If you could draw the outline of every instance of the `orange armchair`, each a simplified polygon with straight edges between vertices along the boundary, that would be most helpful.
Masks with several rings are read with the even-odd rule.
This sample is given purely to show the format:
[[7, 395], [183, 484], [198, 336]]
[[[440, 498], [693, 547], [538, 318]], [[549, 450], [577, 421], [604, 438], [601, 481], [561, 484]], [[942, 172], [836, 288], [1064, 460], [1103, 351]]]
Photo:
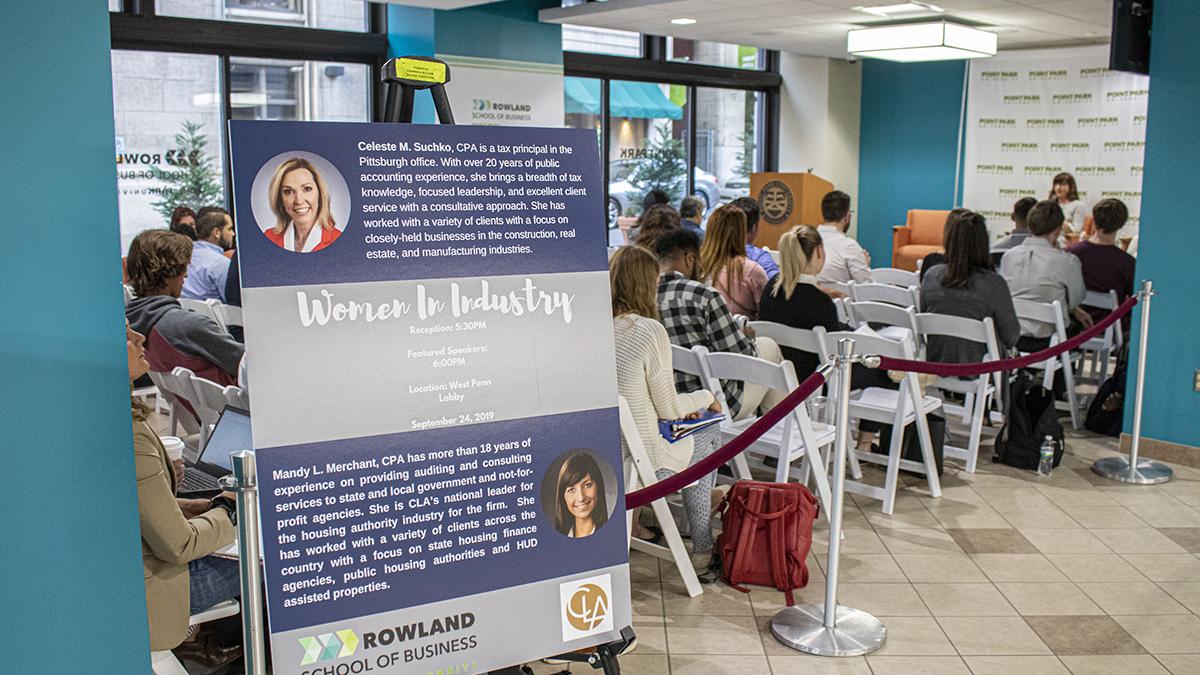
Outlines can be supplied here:
[[912, 271], [917, 271], [917, 261], [934, 252], [942, 250], [943, 232], [946, 219], [949, 214], [949, 210], [909, 210], [907, 216], [907, 225], [893, 227], [893, 246], [892, 267]]

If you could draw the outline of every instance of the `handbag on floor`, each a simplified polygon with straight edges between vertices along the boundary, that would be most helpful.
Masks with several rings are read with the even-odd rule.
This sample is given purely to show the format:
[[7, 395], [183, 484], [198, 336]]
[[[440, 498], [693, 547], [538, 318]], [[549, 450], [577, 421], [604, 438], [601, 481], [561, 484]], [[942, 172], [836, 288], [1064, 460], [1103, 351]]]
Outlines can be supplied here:
[[[926, 417], [931, 440], [931, 444], [938, 476], [942, 476], [944, 467], [944, 444], [946, 436], [946, 418], [931, 412]], [[902, 439], [901, 459], [924, 463], [924, 461], [915, 422], [905, 427]], [[887, 454], [890, 450], [892, 427], [886, 424], [879, 432], [878, 453]], [[925, 475], [902, 468], [901, 471], [906, 471], [918, 475]], [[876, 447], [871, 449], [876, 452]]]
[[1122, 346], [1117, 357], [1117, 364], [1112, 375], [1100, 385], [1094, 398], [1089, 406], [1084, 424], [1086, 429], [1113, 437], [1119, 437], [1123, 427], [1128, 349], [1128, 344]]
[[718, 538], [717, 546], [722, 567], [722, 579], [733, 588], [746, 592], [743, 584], [771, 586], [785, 592], [788, 606], [793, 605], [792, 590], [807, 586], [809, 574], [805, 562], [812, 545], [813, 525], [819, 510], [818, 502], [805, 486], [795, 483], [780, 483], [745, 480], [738, 480], [717, 508], [722, 513], [722, 532]]
[[1037, 470], [1041, 456], [1041, 446], [1046, 436], [1051, 436], [1055, 443], [1052, 467], [1057, 467], [1060, 463], [1064, 449], [1064, 429], [1059, 421], [1053, 392], [1043, 387], [1028, 374], [1022, 371], [1011, 385], [1009, 394], [1006, 399], [1005, 423], [995, 441], [995, 454], [993, 461], [1006, 464], [1020, 469]]

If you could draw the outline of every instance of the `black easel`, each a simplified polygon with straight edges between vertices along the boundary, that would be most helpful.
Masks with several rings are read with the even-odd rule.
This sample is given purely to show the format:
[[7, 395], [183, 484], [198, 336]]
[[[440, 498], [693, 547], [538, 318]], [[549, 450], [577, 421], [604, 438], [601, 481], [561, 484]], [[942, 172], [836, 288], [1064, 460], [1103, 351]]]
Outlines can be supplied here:
[[382, 80], [387, 86], [385, 108], [383, 118], [384, 122], [412, 123], [415, 94], [418, 90], [429, 89], [441, 124], [455, 124], [444, 85], [450, 81], [450, 68], [443, 62], [434, 58], [419, 56], [406, 56], [390, 59], [384, 66], [382, 72]]

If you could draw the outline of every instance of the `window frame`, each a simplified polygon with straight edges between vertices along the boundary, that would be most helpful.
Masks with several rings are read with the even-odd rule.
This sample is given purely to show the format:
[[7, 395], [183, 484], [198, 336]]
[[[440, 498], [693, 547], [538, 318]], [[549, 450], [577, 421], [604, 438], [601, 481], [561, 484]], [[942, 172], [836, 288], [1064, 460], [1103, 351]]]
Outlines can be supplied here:
[[[367, 97], [371, 121], [381, 121], [384, 89], [381, 85], [382, 68], [387, 59], [388, 48], [386, 6], [373, 2], [367, 2], [368, 32], [363, 33], [297, 26], [255, 23], [232, 20], [199, 19], [157, 15], [154, 0], [123, 0], [122, 11], [110, 12], [111, 49], [212, 55], [220, 58], [219, 87], [222, 100], [220, 142], [224, 165], [229, 168], [231, 160], [226, 135], [223, 131], [232, 116], [230, 69], [232, 59], [240, 57], [292, 61], [341, 62], [367, 65], [369, 69]], [[223, 177], [227, 202], [232, 193], [232, 171], [225, 171]]]

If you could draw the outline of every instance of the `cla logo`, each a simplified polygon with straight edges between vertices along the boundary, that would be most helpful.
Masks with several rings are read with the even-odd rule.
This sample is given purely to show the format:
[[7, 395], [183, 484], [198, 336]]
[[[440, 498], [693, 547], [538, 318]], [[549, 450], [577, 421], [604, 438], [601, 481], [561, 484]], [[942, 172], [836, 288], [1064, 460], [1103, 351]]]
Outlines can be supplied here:
[[608, 598], [603, 589], [593, 584], [584, 584], [571, 597], [566, 608], [567, 617], [572, 626], [580, 631], [587, 632], [592, 630], [602, 622], [608, 615]]
[[312, 637], [300, 638], [299, 643], [305, 649], [305, 654], [301, 661], [301, 665], [306, 665], [321, 661], [353, 655], [359, 643], [359, 639], [352, 630], [347, 629]]
[[762, 189], [759, 194], [758, 199], [762, 213], [762, 219], [772, 225], [779, 225], [785, 222], [791, 214], [793, 209], [793, 196], [787, 185], [780, 181], [770, 181]]
[[562, 625], [564, 642], [607, 632], [614, 630], [614, 621], [611, 601], [612, 593], [611, 575], [604, 575], [582, 579], [560, 584], [560, 599], [562, 610]]

